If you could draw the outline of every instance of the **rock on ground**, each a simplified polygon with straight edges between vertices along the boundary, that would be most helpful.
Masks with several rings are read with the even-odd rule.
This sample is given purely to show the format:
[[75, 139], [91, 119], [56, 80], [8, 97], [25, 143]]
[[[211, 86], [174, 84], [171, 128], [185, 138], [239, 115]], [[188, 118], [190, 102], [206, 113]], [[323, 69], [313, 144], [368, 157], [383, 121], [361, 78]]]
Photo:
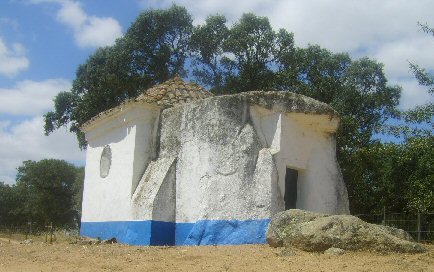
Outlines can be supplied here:
[[327, 215], [294, 209], [278, 213], [271, 220], [267, 233], [267, 241], [270, 246], [275, 247], [293, 247], [307, 251], [324, 251], [333, 247], [348, 250], [372, 250], [382, 252], [404, 252], [413, 253], [424, 252], [425, 248], [420, 244], [413, 242], [411, 237], [405, 231], [395, 228], [372, 224], [363, 221], [355, 216], [347, 215]]
[[92, 238], [85, 236], [80, 236], [80, 238], [77, 242], [78, 244], [83, 245], [94, 245], [102, 243], [100, 239]]
[[332, 247], [324, 251], [324, 254], [333, 255], [341, 255], [345, 253], [345, 251], [344, 250], [339, 248]]
[[33, 240], [31, 239], [25, 239], [27, 240], [23, 240], [23, 241], [19, 243], [27, 245], [29, 244], [32, 244], [33, 242]]

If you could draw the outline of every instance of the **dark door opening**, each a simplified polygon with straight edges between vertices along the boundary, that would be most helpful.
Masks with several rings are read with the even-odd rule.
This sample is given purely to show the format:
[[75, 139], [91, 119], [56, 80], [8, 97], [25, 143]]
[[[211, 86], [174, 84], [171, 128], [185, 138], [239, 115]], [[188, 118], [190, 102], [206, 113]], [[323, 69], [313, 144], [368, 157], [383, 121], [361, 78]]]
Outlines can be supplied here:
[[285, 205], [285, 210], [291, 209], [295, 209], [296, 208], [297, 196], [297, 189], [298, 171], [294, 169], [287, 168], [286, 170], [285, 181], [285, 193], [284, 197]]

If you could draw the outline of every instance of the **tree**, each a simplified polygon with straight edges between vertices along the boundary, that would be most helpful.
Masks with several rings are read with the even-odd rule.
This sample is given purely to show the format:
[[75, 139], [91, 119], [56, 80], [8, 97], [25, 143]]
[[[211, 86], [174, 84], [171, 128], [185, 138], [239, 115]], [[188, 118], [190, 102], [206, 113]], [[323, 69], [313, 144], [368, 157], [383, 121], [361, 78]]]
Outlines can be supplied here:
[[[236, 67], [234, 75], [229, 76], [226, 93], [232, 92], [236, 93], [255, 90], [268, 90], [274, 87], [274, 83], [275, 74], [273, 71], [273, 67], [278, 60], [278, 53], [284, 50], [293, 51], [293, 36], [282, 29], [278, 34], [274, 32], [267, 18], [255, 16], [254, 14], [249, 13], [243, 15], [239, 21], [230, 28], [229, 36], [225, 44], [226, 51], [232, 53], [235, 57], [232, 63]], [[280, 39], [288, 39], [283, 41]]]
[[193, 66], [192, 71], [193, 75], [199, 82], [205, 86], [211, 87], [213, 92], [218, 93], [222, 92], [225, 84], [224, 80], [232, 73], [231, 69], [225, 69], [225, 63], [230, 63], [230, 59], [226, 56], [224, 56], [224, 43], [227, 39], [229, 35], [229, 31], [226, 25], [227, 20], [224, 16], [218, 15], [207, 17], [205, 24], [195, 27], [191, 37], [190, 46], [193, 56]]
[[[434, 160], [434, 149], [433, 122], [434, 106], [432, 102], [399, 113], [396, 124], [387, 125], [384, 131], [401, 139], [396, 143], [376, 143], [356, 150], [348, 158], [348, 165], [359, 166], [350, 168], [344, 173], [348, 183], [349, 193], [351, 201], [352, 210], [363, 213], [374, 211], [380, 212], [384, 205], [390, 212], [400, 212], [404, 211], [417, 212], [428, 212], [434, 210]], [[410, 62], [410, 68], [420, 85], [428, 87], [428, 92], [432, 95], [434, 91], [434, 76], [416, 64]], [[434, 35], [434, 30], [426, 25], [419, 24], [424, 31]]]
[[22, 196], [19, 193], [16, 187], [17, 186], [4, 184], [3, 182], [0, 182], [0, 227], [5, 226], [10, 227], [8, 226], [15, 225], [13, 226], [24, 224], [25, 220], [21, 213], [19, 208], [23, 200]]
[[[430, 102], [423, 105], [417, 107], [406, 112], [404, 116], [407, 122], [415, 122], [420, 123], [424, 122], [428, 123], [431, 127], [431, 133], [434, 125], [433, 123], [434, 109], [434, 103]], [[434, 75], [429, 73], [425, 68], [423, 68], [416, 64], [410, 62], [410, 69], [414, 74], [420, 85], [428, 87], [428, 92], [430, 95], [434, 95]], [[434, 28], [430, 28], [426, 23], [425, 25], [418, 23], [423, 31], [434, 36]]]
[[361, 150], [378, 142], [372, 136], [383, 128], [387, 120], [398, 116], [397, 106], [399, 102], [401, 87], [389, 85], [383, 71], [383, 65], [374, 60], [367, 58], [352, 60], [347, 53], [334, 53], [313, 44], [305, 48], [295, 47], [293, 34], [283, 29], [276, 31], [272, 28], [267, 18], [248, 13], [243, 15], [236, 23], [228, 28], [226, 18], [221, 15], [209, 16], [202, 25], [193, 27], [191, 17], [183, 7], [173, 6], [166, 10], [151, 10], [143, 12], [132, 25], [123, 38], [117, 40], [115, 46], [98, 49], [78, 70], [71, 91], [59, 94], [55, 99], [54, 111], [45, 114], [45, 128], [46, 134], [66, 124], [79, 136], [81, 148], [86, 146], [79, 128], [85, 122], [102, 111], [113, 107], [128, 99], [136, 97], [141, 91], [172, 76], [177, 73], [184, 77], [189, 73], [194, 80], [206, 86], [215, 94], [228, 94], [254, 90], [271, 90], [290, 91], [309, 96], [331, 105], [340, 113], [341, 121], [337, 141], [338, 159], [348, 186], [359, 186], [365, 179], [353, 174], [357, 161], [353, 157]]
[[150, 10], [142, 12], [122, 38], [118, 39], [113, 46], [100, 48], [83, 64], [78, 67], [71, 91], [59, 93], [54, 100], [54, 110], [44, 114], [45, 124], [44, 128], [47, 135], [56, 129], [69, 124], [71, 132], [76, 134], [81, 148], [85, 148], [86, 144], [83, 135], [80, 131], [80, 126], [92, 117], [103, 111], [116, 106], [128, 99], [135, 98], [140, 92], [177, 74], [185, 75], [184, 63], [188, 53], [188, 44], [192, 29], [192, 20], [185, 8], [174, 5], [170, 8], [165, 10]]
[[18, 169], [16, 186], [19, 193], [23, 198], [23, 202], [21, 205], [21, 213], [27, 217], [26, 219], [36, 223], [40, 226], [44, 226], [45, 223], [50, 222], [58, 226], [72, 225], [77, 218], [77, 212], [74, 208], [74, 185], [76, 181], [80, 176], [80, 171], [73, 165], [61, 160], [49, 159], [45, 159], [37, 162], [33, 161], [25, 161]]
[[[404, 127], [405, 147], [406, 155], [401, 157], [408, 159], [409, 163], [414, 169], [404, 169], [403, 174], [409, 175], [407, 179], [412, 185], [407, 194], [408, 205], [411, 209], [426, 212], [434, 210], [434, 159], [434, 137], [433, 133], [434, 125], [433, 121], [434, 111], [434, 102], [429, 102], [423, 105], [418, 106], [403, 113], [404, 118], [408, 125]], [[421, 86], [426, 86], [429, 94], [434, 96], [434, 75], [429, 73], [427, 70], [413, 63], [410, 63], [410, 68]], [[434, 36], [434, 28], [418, 23], [422, 30], [426, 33]], [[410, 126], [413, 124], [423, 124], [422, 127], [418, 126]]]
[[434, 157], [434, 136], [422, 137], [409, 138], [406, 142], [400, 143], [376, 143], [366, 147], [358, 149], [349, 159], [351, 160], [350, 164], [359, 166], [352, 169], [351, 173], [348, 173], [348, 179], [351, 183], [348, 187], [351, 198], [350, 206], [351, 210], [360, 213], [382, 213], [383, 207], [387, 208], [388, 212], [431, 212], [434, 208]]
[[[73, 208], [76, 212], [78, 214], [77, 218], [81, 218], [82, 205], [83, 193], [84, 182], [85, 174], [84, 167], [78, 167], [76, 177], [74, 181], [73, 187], [72, 187], [74, 195], [73, 198], [74, 202], [74, 206]], [[80, 219], [79, 222], [77, 223], [80, 223]]]
[[329, 51], [318, 46], [309, 46], [305, 48], [297, 48], [291, 61], [282, 63], [282, 67], [279, 72], [280, 76], [279, 87], [308, 96], [329, 104], [339, 112], [342, 118], [338, 141], [339, 152], [349, 151], [357, 147], [367, 146], [371, 143], [373, 133], [377, 132], [388, 118], [396, 116], [398, 112], [396, 108], [399, 102], [401, 88], [397, 86], [389, 86], [383, 70], [383, 65], [371, 59], [365, 58], [353, 61], [347, 54], [334, 54]]
[[[209, 86], [213, 92], [225, 94], [258, 89], [290, 91], [308, 96], [329, 104], [341, 114], [341, 125], [339, 129], [337, 143], [338, 159], [350, 192], [356, 192], [355, 188], [366, 185], [364, 180], [352, 173], [359, 166], [352, 157], [360, 148], [366, 148], [375, 143], [372, 136], [380, 130], [388, 119], [398, 116], [399, 112], [396, 107], [399, 103], [401, 87], [388, 85], [382, 64], [367, 58], [352, 60], [347, 53], [333, 53], [316, 45], [311, 45], [306, 48], [295, 48], [292, 35], [284, 30], [276, 32], [271, 28], [267, 18], [256, 16], [252, 14], [246, 14], [230, 28], [225, 27], [226, 19], [222, 16], [210, 16], [203, 25], [195, 28], [192, 35], [192, 48], [196, 51], [193, 73], [197, 81]], [[358, 195], [350, 193], [350, 198], [358, 199]]]
[[195, 28], [192, 35], [192, 49], [194, 53], [193, 74], [198, 82], [210, 86], [212, 92], [227, 94], [253, 90], [286, 90], [312, 97], [323, 102], [331, 104], [341, 115], [342, 119], [338, 142], [341, 151], [369, 145], [373, 134], [379, 130], [387, 119], [394, 117], [399, 113], [396, 108], [398, 104], [401, 90], [398, 86], [389, 86], [383, 70], [383, 65], [373, 60], [366, 58], [354, 61], [345, 53], [335, 54], [316, 45], [311, 45], [306, 48], [295, 48], [292, 34], [282, 29], [275, 33], [266, 17], [259, 17], [252, 14], [244, 14], [239, 21], [230, 28], [225, 27], [226, 20], [222, 15], [208, 17], [204, 24]]
[[[123, 38], [119, 39], [114, 46], [98, 49], [78, 70], [71, 91], [59, 94], [55, 99], [54, 111], [45, 115], [45, 132], [49, 133], [54, 130], [69, 123], [71, 130], [79, 136], [81, 148], [86, 144], [78, 128], [85, 122], [102, 111], [118, 105], [127, 99], [136, 97], [139, 92], [178, 73], [182, 75], [189, 69], [197, 81], [209, 87], [211, 91], [220, 94], [236, 93], [253, 90], [287, 90], [306, 95], [332, 105], [342, 115], [342, 125], [338, 145], [348, 150], [356, 146], [365, 146], [370, 143], [372, 134], [378, 131], [384, 121], [396, 114], [396, 107], [399, 101], [400, 88], [387, 85], [382, 64], [367, 58], [353, 61], [347, 54], [335, 54], [318, 46], [310, 46], [306, 48], [295, 48], [292, 34], [283, 29], [274, 31], [266, 17], [260, 17], [250, 13], [244, 15], [230, 29], [226, 25], [226, 17], [218, 15], [208, 17], [204, 24], [193, 28], [191, 22], [191, 17], [184, 8], [173, 6], [166, 10], [151, 10], [143, 12], [132, 25]], [[186, 68], [184, 64], [188, 57], [190, 65]]]
[[291, 59], [294, 50], [293, 35], [282, 28], [276, 33], [272, 28], [267, 18], [248, 13], [242, 16], [229, 30], [225, 25], [226, 21], [225, 17], [220, 15], [208, 17], [204, 25], [196, 27], [193, 31], [191, 45], [194, 56], [193, 74], [198, 82], [210, 87], [212, 92], [219, 94], [237, 93], [254, 90], [269, 90], [275, 87], [276, 69], [279, 64], [280, 59]]

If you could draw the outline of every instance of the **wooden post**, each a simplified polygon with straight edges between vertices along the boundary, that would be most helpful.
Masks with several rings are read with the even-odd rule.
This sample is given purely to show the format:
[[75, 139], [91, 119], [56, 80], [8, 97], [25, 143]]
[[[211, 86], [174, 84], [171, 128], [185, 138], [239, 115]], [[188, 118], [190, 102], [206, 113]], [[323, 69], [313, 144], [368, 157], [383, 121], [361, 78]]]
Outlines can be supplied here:
[[48, 241], [48, 227], [47, 223], [49, 223], [45, 221], [45, 243], [49, 242]]
[[385, 227], [386, 223], [386, 208], [387, 207], [383, 206], [383, 224]]
[[421, 237], [421, 215], [419, 211], [418, 210], [417, 217], [417, 242], [420, 243]]
[[[25, 240], [29, 239], [28, 238], [28, 233], [29, 229], [27, 228], [26, 227], [25, 236]], [[27, 222], [27, 225], [29, 225], [29, 222]]]
[[53, 224], [51, 221], [50, 228], [50, 244], [52, 244], [53, 232]]
[[45, 228], [47, 229], [46, 233], [46, 237], [45, 241], [47, 242], [48, 230], [50, 233], [50, 244], [52, 244], [53, 238], [53, 224], [51, 221], [50, 225], [46, 225]]

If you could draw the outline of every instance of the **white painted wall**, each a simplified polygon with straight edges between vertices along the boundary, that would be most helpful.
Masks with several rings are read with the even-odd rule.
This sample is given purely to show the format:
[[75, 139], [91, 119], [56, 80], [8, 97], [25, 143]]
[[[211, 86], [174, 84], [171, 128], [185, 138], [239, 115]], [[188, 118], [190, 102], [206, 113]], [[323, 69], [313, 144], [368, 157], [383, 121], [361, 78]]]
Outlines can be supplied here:
[[[152, 157], [155, 148], [153, 138], [155, 125], [159, 114], [159, 109], [145, 104], [128, 105], [121, 111], [100, 119], [85, 131], [88, 144], [86, 156], [85, 179], [83, 197], [82, 221], [87, 222], [131, 220], [131, 198], [132, 192], [144, 172], [145, 167]], [[104, 178], [100, 178], [100, 159], [103, 148], [107, 145], [111, 146], [112, 160], [109, 175]]]
[[[267, 109], [246, 103], [243, 99], [219, 97], [202, 100], [165, 110], [161, 116], [159, 108], [144, 104], [130, 104], [120, 111], [100, 119], [87, 128], [86, 137], [88, 141], [82, 221], [154, 220], [175, 222], [195, 222], [199, 220], [232, 220], [265, 219], [284, 209], [285, 176], [287, 167], [299, 170], [297, 208], [320, 212], [337, 213], [348, 213], [348, 205], [346, 191], [336, 159], [335, 144], [333, 135], [339, 120], [329, 116], [298, 113], [285, 113], [278, 109]], [[99, 176], [99, 166], [101, 153], [105, 145], [110, 145], [112, 153], [112, 162], [109, 175], [104, 179]], [[161, 150], [156, 154], [157, 144]], [[161, 132], [157, 133], [161, 124]]]
[[339, 166], [336, 160], [336, 151], [334, 135], [339, 122], [339, 118], [331, 118], [327, 115], [316, 115], [300, 113], [284, 113], [265, 109], [258, 106], [250, 107], [251, 117], [255, 128], [263, 142], [274, 156], [278, 174], [278, 187], [275, 193], [278, 198], [276, 205], [276, 211], [284, 210], [285, 177], [287, 168], [298, 170], [299, 174], [298, 179], [297, 208], [312, 211], [328, 213], [349, 213], [346, 188], [341, 175]]
[[287, 167], [294, 169], [299, 170], [297, 200], [297, 208], [311, 211], [327, 213], [348, 213], [348, 210], [343, 210], [338, 202], [339, 194], [346, 194], [346, 190], [339, 167], [337, 163], [334, 136], [331, 132], [336, 130], [338, 122], [336, 119], [331, 119], [327, 116], [310, 115], [297, 113], [287, 113], [281, 115], [282, 124], [281, 127], [281, 146], [280, 151], [277, 155], [277, 164], [279, 175], [279, 187], [283, 193], [285, 190], [285, 176]]

